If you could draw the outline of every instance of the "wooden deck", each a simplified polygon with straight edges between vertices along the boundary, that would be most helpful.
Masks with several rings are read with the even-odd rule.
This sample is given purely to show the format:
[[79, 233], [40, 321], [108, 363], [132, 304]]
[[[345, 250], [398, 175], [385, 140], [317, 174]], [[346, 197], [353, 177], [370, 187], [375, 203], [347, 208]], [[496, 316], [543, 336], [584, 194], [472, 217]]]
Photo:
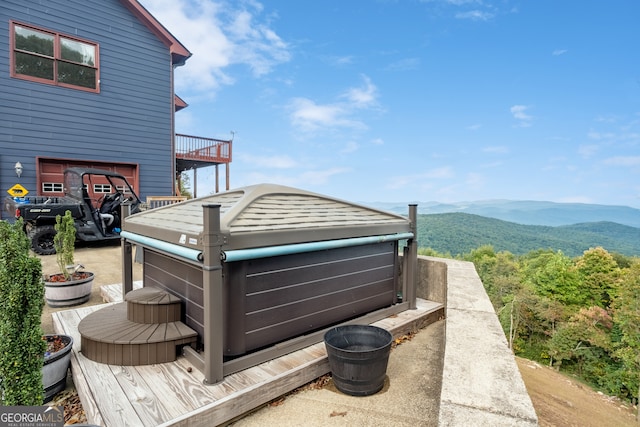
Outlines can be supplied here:
[[[103, 307], [98, 305], [53, 313], [54, 327], [58, 333], [71, 335], [74, 340], [72, 359], [72, 375], [89, 423], [105, 426], [215, 426], [236, 418], [330, 371], [323, 342], [318, 343], [254, 367], [226, 376], [222, 382], [215, 385], [204, 385], [202, 373], [181, 356], [174, 362], [143, 366], [121, 366], [96, 363], [83, 356], [77, 325], [83, 317]], [[395, 336], [418, 330], [443, 317], [444, 309], [442, 304], [418, 299], [418, 310], [409, 310], [374, 323], [374, 325], [387, 329]], [[118, 292], [111, 290], [116, 299]]]

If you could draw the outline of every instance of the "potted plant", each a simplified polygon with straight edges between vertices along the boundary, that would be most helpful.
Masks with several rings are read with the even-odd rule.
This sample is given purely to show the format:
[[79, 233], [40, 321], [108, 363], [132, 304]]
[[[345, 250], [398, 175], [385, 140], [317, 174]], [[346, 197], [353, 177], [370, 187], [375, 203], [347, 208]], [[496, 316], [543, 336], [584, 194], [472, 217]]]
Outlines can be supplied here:
[[23, 231], [23, 224], [21, 220], [12, 225], [4, 221], [0, 221], [0, 337], [0, 401], [2, 405], [11, 406], [23, 405], [34, 406], [43, 404], [43, 387], [42, 378], [43, 356], [46, 345], [42, 337], [41, 319], [43, 307], [44, 288], [42, 284], [42, 269], [40, 259], [29, 254], [29, 241]]
[[70, 363], [73, 340], [71, 336], [65, 335], [44, 335], [43, 340], [46, 344], [46, 348], [44, 354], [44, 362], [42, 370], [42, 381], [44, 389], [44, 403], [50, 402], [56, 394], [66, 388], [67, 371]]
[[90, 297], [94, 277], [93, 273], [83, 271], [83, 266], [74, 262], [74, 251], [76, 230], [71, 212], [67, 210], [64, 216], [56, 215], [54, 246], [56, 251], [57, 263], [61, 273], [45, 276], [45, 300], [50, 307], [63, 307], [81, 304], [87, 301]]

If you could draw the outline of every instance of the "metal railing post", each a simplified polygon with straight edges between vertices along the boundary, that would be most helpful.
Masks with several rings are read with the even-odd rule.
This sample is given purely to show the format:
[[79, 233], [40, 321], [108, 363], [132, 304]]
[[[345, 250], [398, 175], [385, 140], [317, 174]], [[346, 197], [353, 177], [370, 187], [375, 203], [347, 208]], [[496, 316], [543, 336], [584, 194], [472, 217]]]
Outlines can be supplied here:
[[[122, 257], [122, 282], [123, 302], [125, 295], [133, 289], [133, 276], [132, 253], [132, 244], [124, 239], [121, 239]], [[121, 205], [121, 222], [120, 227], [123, 229], [126, 218], [131, 214], [131, 205], [126, 203]]]
[[417, 289], [417, 249], [418, 245], [417, 214], [417, 204], [409, 204], [409, 217], [411, 230], [414, 237], [407, 242], [408, 246], [406, 253], [406, 292], [407, 290], [406, 300], [409, 304], [409, 309], [417, 309], [417, 303], [416, 299]]

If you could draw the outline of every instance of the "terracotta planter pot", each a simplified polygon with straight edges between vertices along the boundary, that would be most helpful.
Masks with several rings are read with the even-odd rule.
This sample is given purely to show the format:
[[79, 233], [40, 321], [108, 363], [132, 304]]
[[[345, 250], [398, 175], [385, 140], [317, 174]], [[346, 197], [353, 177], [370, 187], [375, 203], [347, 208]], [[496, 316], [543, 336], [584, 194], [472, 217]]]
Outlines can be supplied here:
[[62, 342], [65, 346], [59, 350], [45, 355], [44, 364], [42, 369], [44, 392], [44, 402], [46, 403], [52, 400], [55, 395], [66, 388], [66, 384], [67, 372], [70, 362], [73, 340], [71, 336], [63, 335], [45, 335], [46, 341], [51, 341], [55, 337], [59, 337]]
[[[64, 281], [64, 275], [58, 274], [49, 276], [45, 281], [45, 300], [50, 307], [63, 307], [81, 304], [89, 300], [93, 284], [94, 274], [89, 272], [74, 273], [70, 281]], [[62, 276], [62, 280], [59, 279]]]

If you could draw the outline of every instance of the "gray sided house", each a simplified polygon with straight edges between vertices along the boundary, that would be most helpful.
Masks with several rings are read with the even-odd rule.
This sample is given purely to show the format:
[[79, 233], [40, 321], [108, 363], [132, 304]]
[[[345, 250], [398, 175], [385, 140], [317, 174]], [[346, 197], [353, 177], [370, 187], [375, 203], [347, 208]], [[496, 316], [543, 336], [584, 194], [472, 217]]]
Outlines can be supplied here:
[[[111, 170], [125, 175], [140, 196], [174, 194], [176, 170], [174, 112], [187, 105], [173, 93], [173, 71], [188, 59], [190, 52], [135, 0], [2, 0], [0, 7], [0, 191], [3, 198], [13, 189], [23, 187], [30, 195], [62, 196], [62, 171], [69, 166], [91, 167]], [[100, 182], [87, 189], [92, 193], [107, 192]]]

